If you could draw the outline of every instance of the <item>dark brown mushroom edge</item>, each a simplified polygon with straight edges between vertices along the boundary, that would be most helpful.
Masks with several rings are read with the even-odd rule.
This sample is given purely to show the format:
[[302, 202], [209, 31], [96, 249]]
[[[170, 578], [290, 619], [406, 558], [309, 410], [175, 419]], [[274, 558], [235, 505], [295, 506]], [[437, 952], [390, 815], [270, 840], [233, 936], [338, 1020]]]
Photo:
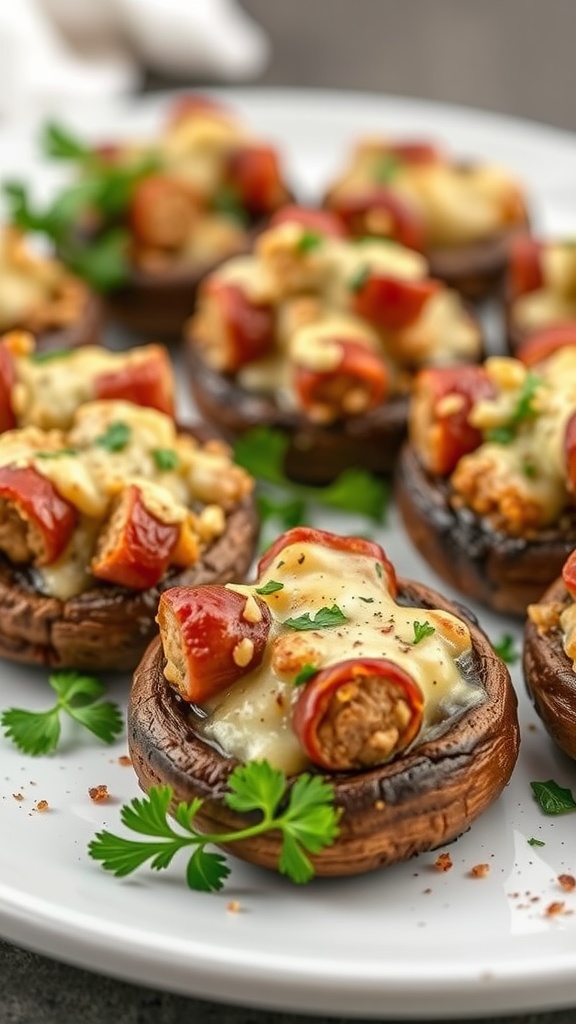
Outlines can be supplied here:
[[225, 262], [201, 284], [196, 312], [186, 327], [186, 355], [193, 397], [200, 414], [229, 440], [262, 426], [280, 429], [288, 439], [284, 471], [295, 480], [315, 484], [327, 484], [347, 468], [359, 466], [376, 473], [390, 474], [406, 432], [410, 383], [418, 367], [438, 362], [453, 365], [479, 361], [484, 351], [479, 321], [456, 294], [428, 275], [426, 262], [420, 255], [397, 244], [375, 239], [361, 245], [347, 241], [337, 220], [327, 212], [289, 206], [278, 212], [257, 239], [252, 254]]
[[[65, 599], [38, 589], [38, 569], [32, 564], [16, 565], [4, 554], [0, 554], [0, 657], [24, 663], [100, 671], [132, 671], [156, 632], [155, 617], [160, 593], [173, 586], [219, 583], [244, 578], [253, 559], [259, 532], [259, 518], [251, 489], [247, 488], [245, 493], [226, 508], [223, 528], [208, 531], [192, 564], [169, 567], [153, 586], [124, 586], [105, 578], [106, 544], [111, 548], [111, 559], [115, 556], [116, 529], [123, 526], [113, 514], [101, 530], [103, 575], [87, 576], [88, 588]], [[203, 443], [212, 436], [203, 425], [196, 428], [180, 428], [180, 434], [188, 433]], [[84, 409], [106, 404], [126, 409], [127, 403], [88, 404]], [[161, 530], [155, 534], [160, 559], [162, 542]], [[7, 503], [3, 499], [0, 503], [5, 520]], [[110, 539], [103, 543], [105, 530]]]
[[[515, 696], [505, 664], [496, 656], [484, 632], [459, 607], [425, 586], [401, 579], [398, 600], [411, 606], [441, 608], [465, 619], [471, 631], [473, 652], [469, 667], [483, 689], [483, 701], [447, 723], [445, 731], [385, 764], [363, 771], [330, 773], [324, 776], [334, 787], [336, 805], [342, 809], [339, 835], [335, 842], [312, 859], [317, 876], [339, 876], [363, 873], [400, 861], [454, 840], [500, 795], [510, 778], [517, 757], [519, 741]], [[185, 704], [176, 695], [163, 676], [164, 658], [160, 638], [152, 643], [136, 671], [129, 701], [128, 732], [131, 758], [142, 789], [167, 784], [174, 788], [174, 804], [200, 797], [205, 801], [196, 821], [203, 830], [215, 832], [246, 827], [249, 816], [230, 811], [222, 800], [229, 774], [239, 762], [200, 738]], [[268, 869], [277, 869], [280, 852], [279, 838], [271, 833], [257, 839], [233, 843], [228, 852]]]
[[574, 651], [574, 598], [569, 592], [563, 579], [559, 578], [545, 592], [537, 603], [530, 606], [524, 634], [523, 663], [524, 677], [528, 693], [549, 734], [562, 750], [572, 758], [576, 758], [576, 676], [573, 659], [567, 653], [567, 649]]
[[360, 141], [350, 154], [347, 167], [330, 185], [324, 199], [324, 206], [337, 214], [353, 237], [389, 236], [424, 253], [429, 262], [430, 272], [472, 302], [500, 295], [505, 277], [510, 247], [517, 235], [529, 230], [529, 216], [523, 190], [513, 177], [501, 168], [480, 161], [453, 159], [436, 144], [425, 140], [395, 140], [374, 136]]
[[483, 365], [464, 367], [458, 372], [442, 368], [423, 371], [414, 381], [409, 418], [409, 439], [399, 460], [394, 488], [401, 517], [409, 537], [436, 573], [460, 592], [502, 613], [525, 616], [527, 605], [536, 601], [561, 571], [566, 558], [576, 543], [576, 402], [573, 385], [576, 368], [576, 346], [562, 346], [533, 367], [511, 357], [490, 357]]

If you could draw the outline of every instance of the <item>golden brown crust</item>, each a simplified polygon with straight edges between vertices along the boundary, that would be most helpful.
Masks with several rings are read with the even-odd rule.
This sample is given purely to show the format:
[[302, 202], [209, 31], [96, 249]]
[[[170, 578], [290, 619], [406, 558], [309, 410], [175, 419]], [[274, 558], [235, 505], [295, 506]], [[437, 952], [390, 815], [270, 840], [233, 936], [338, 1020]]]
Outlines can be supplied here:
[[544, 590], [560, 572], [566, 559], [576, 544], [576, 516], [568, 514], [562, 527], [551, 527], [535, 532], [533, 538], [510, 537], [491, 528], [488, 522], [465, 507], [457, 508], [452, 505], [450, 484], [442, 478], [428, 474], [423, 468], [412, 448], [408, 444], [401, 453], [395, 487], [395, 494], [404, 525], [412, 541], [438, 575], [463, 594], [500, 612], [524, 616], [528, 605], [539, 600]]
[[[570, 756], [576, 759], [576, 677], [571, 660], [567, 657], [562, 644], [562, 635], [558, 624], [547, 630], [539, 629], [539, 624], [530, 618], [526, 623], [524, 637], [523, 668], [527, 691], [553, 740]], [[546, 591], [538, 604], [545, 610], [549, 605], [553, 611], [552, 619], [557, 621], [558, 605], [565, 607], [571, 600], [562, 579], [557, 579]]]
[[[365, 771], [331, 776], [338, 804], [343, 810], [340, 836], [336, 842], [313, 859], [317, 875], [335, 876], [361, 873], [402, 860], [455, 839], [495, 800], [509, 779], [516, 760], [519, 740], [515, 697], [506, 667], [497, 657], [477, 623], [470, 621], [473, 649], [473, 668], [486, 690], [486, 700], [457, 719], [444, 734], [425, 743], [389, 764]], [[143, 789], [163, 783], [173, 785], [176, 802], [199, 796], [206, 800], [197, 820], [202, 828], [212, 831], [243, 827], [247, 817], [231, 812], [222, 801], [228, 775], [237, 762], [213, 749], [196, 735], [190, 720], [164, 680], [162, 651], [159, 638], [151, 644], [135, 674], [129, 705], [128, 733], [132, 761]], [[233, 845], [229, 852], [267, 868], [277, 869], [280, 847], [278, 836], [273, 834]], [[407, 604], [445, 609], [462, 617], [463, 609], [422, 585], [400, 580], [400, 595]]]

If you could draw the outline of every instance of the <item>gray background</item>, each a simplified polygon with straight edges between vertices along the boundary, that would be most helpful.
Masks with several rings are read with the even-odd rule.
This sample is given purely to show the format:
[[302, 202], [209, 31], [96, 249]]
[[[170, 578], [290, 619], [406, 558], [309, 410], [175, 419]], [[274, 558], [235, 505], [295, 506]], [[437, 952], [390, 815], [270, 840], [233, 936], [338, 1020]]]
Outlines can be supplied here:
[[[543, 121], [576, 131], [575, 70], [576, 0], [243, 0], [244, 7], [265, 27], [273, 43], [273, 60], [259, 81], [264, 84], [364, 89], [459, 103]], [[320, 1019], [221, 1006], [125, 984], [64, 965], [0, 942], [0, 1024], [101, 1024], [106, 1021], [121, 1024], [217, 1024], [312, 1024]], [[512, 1024], [574, 1024], [576, 1008], [567, 1011], [505, 1018]], [[171, 84], [148, 75], [147, 89]], [[319, 1024], [344, 1024], [344, 1018], [323, 1018]]]

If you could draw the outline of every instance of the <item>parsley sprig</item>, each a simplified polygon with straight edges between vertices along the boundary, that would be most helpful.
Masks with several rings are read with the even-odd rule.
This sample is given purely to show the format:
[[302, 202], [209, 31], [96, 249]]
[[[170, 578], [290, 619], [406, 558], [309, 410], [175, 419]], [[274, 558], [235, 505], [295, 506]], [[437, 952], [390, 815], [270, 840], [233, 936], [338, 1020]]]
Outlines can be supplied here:
[[382, 523], [386, 515], [389, 492], [387, 482], [362, 469], [352, 468], [343, 472], [331, 483], [325, 486], [307, 486], [295, 483], [287, 478], [284, 467], [290, 439], [280, 430], [266, 427], [259, 427], [244, 434], [235, 444], [235, 460], [256, 478], [260, 483], [258, 498], [259, 511], [264, 522], [273, 522], [287, 529], [310, 521], [310, 505], [318, 505], [364, 516], [374, 522]]
[[175, 794], [170, 786], [151, 787], [146, 797], [135, 799], [121, 809], [121, 821], [129, 829], [152, 840], [124, 838], [105, 831], [98, 833], [89, 845], [89, 855], [117, 877], [125, 877], [149, 861], [152, 868], [158, 870], [168, 867], [178, 852], [192, 849], [186, 872], [186, 881], [190, 889], [210, 892], [221, 891], [230, 871], [223, 854], [207, 850], [208, 846], [229, 844], [273, 831], [281, 833], [282, 841], [278, 870], [297, 884], [307, 883], [314, 875], [314, 868], [308, 854], [316, 854], [337, 839], [340, 810], [334, 806], [334, 788], [320, 777], [302, 773], [289, 788], [285, 775], [265, 761], [246, 763], [235, 768], [228, 778], [229, 791], [222, 797], [229, 808], [240, 813], [259, 812], [260, 820], [244, 828], [224, 833], [203, 833], [196, 830], [195, 821], [204, 801], [200, 798], [178, 804], [173, 813], [179, 832], [168, 817]]
[[557, 815], [572, 812], [576, 810], [576, 801], [570, 789], [562, 787], [552, 779], [545, 781], [532, 781], [530, 784], [534, 797], [544, 812], [550, 815]]
[[48, 754], [57, 748], [61, 737], [61, 717], [64, 713], [106, 743], [112, 743], [123, 730], [123, 716], [118, 706], [111, 702], [99, 700], [105, 689], [102, 682], [95, 677], [70, 670], [63, 670], [50, 674], [48, 682], [57, 695], [56, 705], [45, 711], [37, 712], [19, 708], [10, 708], [1, 713], [0, 722], [5, 734], [23, 753], [35, 756]]
[[434, 634], [436, 630], [428, 621], [420, 622], [416, 620], [413, 623], [414, 637], [413, 644], [416, 645], [426, 638]]
[[41, 140], [43, 150], [48, 156], [74, 165], [77, 173], [75, 180], [66, 186], [42, 209], [35, 207], [26, 186], [21, 181], [8, 181], [2, 187], [9, 209], [9, 220], [24, 231], [42, 234], [52, 242], [66, 264], [99, 291], [107, 291], [126, 283], [130, 273], [129, 249], [130, 235], [121, 222], [138, 182], [159, 168], [160, 162], [157, 153], [148, 153], [128, 163], [111, 161], [77, 139], [63, 126], [50, 123], [44, 127]]
[[348, 621], [348, 617], [342, 611], [336, 603], [330, 607], [326, 606], [318, 609], [313, 616], [309, 613], [305, 613], [297, 617], [288, 618], [284, 620], [284, 626], [297, 631], [302, 631], [315, 630], [339, 626]]
[[518, 661], [519, 655], [514, 637], [508, 633], [504, 633], [499, 641], [493, 643], [493, 648], [496, 654], [507, 664], [512, 664]]

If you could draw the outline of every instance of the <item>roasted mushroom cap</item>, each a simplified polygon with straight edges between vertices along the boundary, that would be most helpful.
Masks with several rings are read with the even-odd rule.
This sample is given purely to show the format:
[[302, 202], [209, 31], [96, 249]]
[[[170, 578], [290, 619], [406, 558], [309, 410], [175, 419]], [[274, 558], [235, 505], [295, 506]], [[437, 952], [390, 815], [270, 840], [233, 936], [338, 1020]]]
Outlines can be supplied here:
[[280, 429], [287, 434], [289, 441], [284, 470], [289, 478], [306, 483], [323, 484], [330, 482], [346, 469], [360, 465], [374, 473], [390, 473], [406, 433], [408, 402], [406, 397], [393, 398], [372, 411], [326, 426], [316, 424], [299, 412], [283, 410], [272, 398], [251, 393], [237, 384], [233, 377], [219, 373], [208, 366], [198, 353], [193, 342], [189, 338], [186, 352], [194, 401], [202, 417], [230, 440], [255, 427], [264, 426]]
[[[334, 785], [336, 801], [343, 811], [338, 840], [313, 859], [317, 875], [335, 876], [361, 873], [402, 860], [455, 839], [498, 796], [510, 778], [517, 756], [519, 740], [515, 696], [507, 669], [475, 622], [469, 621], [474, 651], [471, 666], [485, 690], [485, 700], [446, 725], [446, 731], [385, 766], [350, 774], [338, 773], [328, 777]], [[249, 818], [227, 808], [222, 799], [228, 776], [238, 762], [204, 742], [195, 732], [185, 707], [164, 680], [162, 647], [159, 638], [151, 644], [135, 674], [128, 712], [129, 745], [133, 764], [143, 789], [162, 784], [173, 786], [175, 803], [199, 797], [206, 799], [196, 821], [209, 832], [245, 828]], [[280, 838], [272, 833], [233, 844], [229, 851], [244, 859], [277, 870], [280, 852]], [[428, 588], [409, 581], [400, 581], [400, 601], [419, 607], [440, 607], [464, 618], [462, 609]]]
[[[79, 283], [79, 290], [81, 290], [81, 299], [77, 318], [68, 324], [56, 327], [45, 328], [39, 331], [32, 330], [36, 338], [37, 350], [44, 352], [77, 347], [84, 345], [99, 344], [104, 322], [104, 307], [101, 299], [93, 293], [84, 285]], [[22, 329], [27, 329], [24, 324]]]
[[523, 223], [506, 229], [487, 239], [466, 245], [431, 249], [426, 252], [431, 276], [440, 278], [470, 301], [479, 301], [502, 291], [504, 283], [510, 245], [516, 236], [525, 233], [529, 226], [527, 220]]
[[528, 604], [538, 601], [546, 587], [560, 574], [567, 557], [576, 545], [576, 515], [563, 524], [562, 530], [548, 527], [529, 539], [514, 537], [495, 531], [488, 522], [465, 507], [452, 507], [450, 483], [441, 477], [428, 475], [410, 446], [405, 446], [400, 457], [395, 486], [395, 494], [404, 525], [411, 540], [436, 573], [463, 594], [500, 612], [524, 616]]
[[[555, 742], [572, 758], [576, 758], [576, 673], [563, 647], [561, 630], [556, 626], [542, 632], [530, 618], [526, 623], [524, 636], [523, 669], [527, 689], [537, 711]], [[562, 579], [558, 579], [546, 590], [539, 603], [543, 606], [563, 606], [572, 601]]]

